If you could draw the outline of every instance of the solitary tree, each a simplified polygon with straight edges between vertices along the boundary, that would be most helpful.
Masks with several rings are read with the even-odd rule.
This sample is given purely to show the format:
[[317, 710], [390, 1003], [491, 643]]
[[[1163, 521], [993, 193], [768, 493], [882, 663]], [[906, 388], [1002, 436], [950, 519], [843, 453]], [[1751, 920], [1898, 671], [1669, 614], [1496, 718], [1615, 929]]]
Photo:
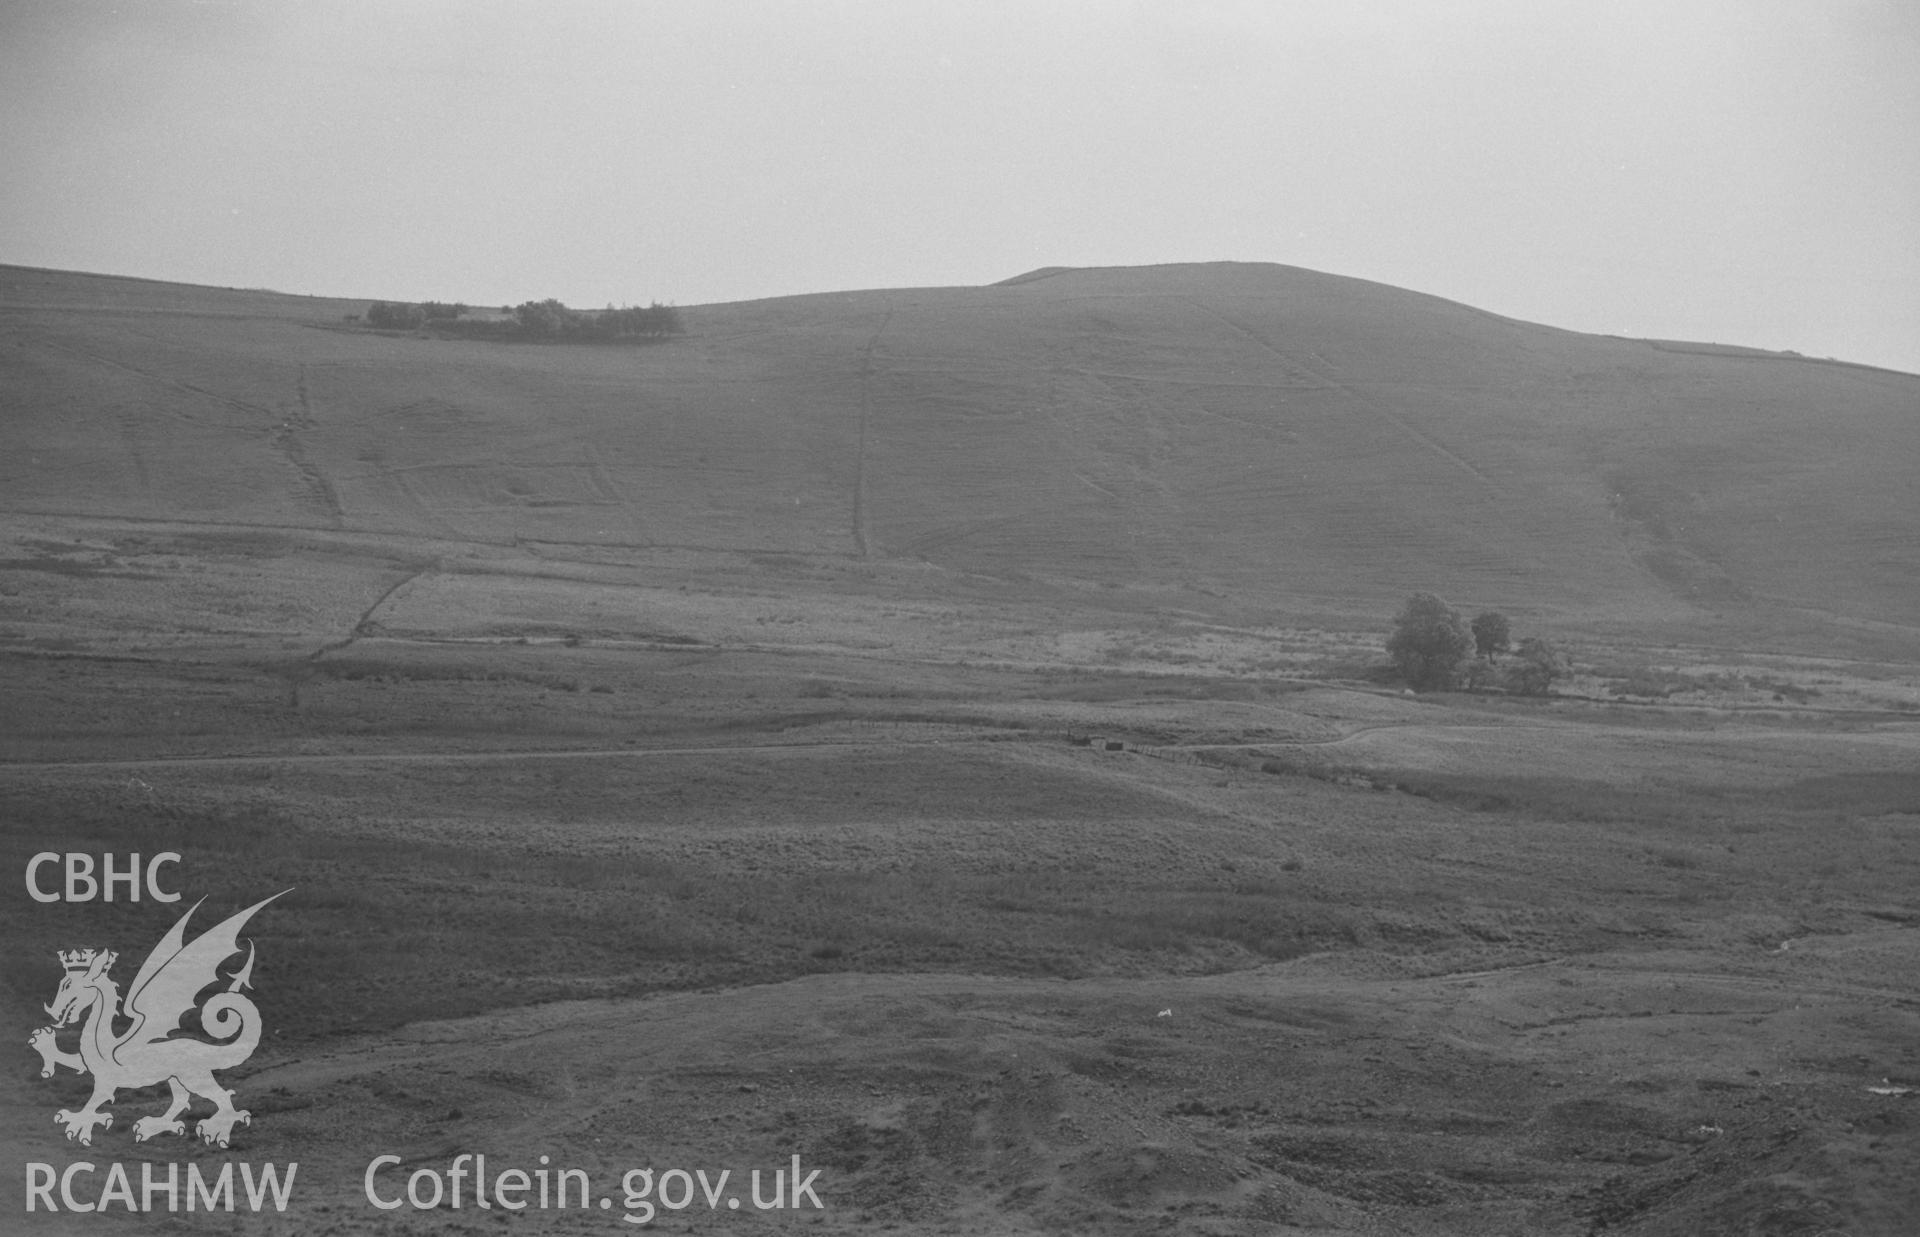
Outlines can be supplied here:
[[1474, 645], [1460, 614], [1435, 594], [1423, 592], [1411, 595], [1397, 617], [1394, 630], [1386, 643], [1386, 651], [1409, 685], [1419, 691], [1450, 687], [1456, 682], [1461, 663], [1466, 660]]
[[1506, 651], [1511, 645], [1511, 630], [1508, 618], [1499, 612], [1487, 611], [1472, 619], [1471, 629], [1478, 655], [1492, 661], [1499, 652]]

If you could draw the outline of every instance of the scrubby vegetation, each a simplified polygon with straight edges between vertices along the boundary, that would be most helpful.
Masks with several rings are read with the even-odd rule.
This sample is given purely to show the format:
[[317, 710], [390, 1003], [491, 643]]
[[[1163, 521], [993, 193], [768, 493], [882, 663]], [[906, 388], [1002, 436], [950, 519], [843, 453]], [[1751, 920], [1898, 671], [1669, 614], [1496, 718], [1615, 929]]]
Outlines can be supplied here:
[[1522, 640], [1518, 649], [1518, 664], [1509, 676], [1513, 689], [1523, 695], [1545, 695], [1556, 678], [1566, 677], [1571, 668], [1566, 656], [1543, 638], [1529, 637]]
[[676, 308], [656, 302], [646, 307], [607, 308], [600, 311], [575, 311], [553, 298], [537, 302], [525, 302], [514, 309], [513, 327], [522, 337], [539, 339], [589, 341], [610, 341], [633, 338], [659, 338], [684, 332], [684, 325]]
[[378, 329], [418, 329], [430, 323], [451, 322], [462, 318], [468, 311], [468, 307], [458, 303], [451, 304], [434, 301], [410, 303], [375, 301], [370, 306], [364, 318], [367, 324]]
[[368, 327], [384, 330], [422, 330], [468, 338], [548, 342], [581, 342], [604, 343], [656, 340], [686, 331], [677, 308], [656, 302], [647, 306], [609, 307], [596, 311], [573, 310], [555, 298], [527, 302], [511, 308], [503, 306], [501, 317], [473, 318], [467, 305], [436, 302], [406, 303], [374, 301], [363, 318]]
[[1605, 692], [1615, 697], [1629, 699], [1666, 700], [1676, 695], [1709, 693], [1735, 697], [1757, 697], [1783, 703], [1805, 704], [1822, 695], [1821, 690], [1785, 678], [1757, 673], [1742, 674], [1731, 671], [1694, 672], [1639, 663], [1604, 662], [1593, 666], [1590, 671]]

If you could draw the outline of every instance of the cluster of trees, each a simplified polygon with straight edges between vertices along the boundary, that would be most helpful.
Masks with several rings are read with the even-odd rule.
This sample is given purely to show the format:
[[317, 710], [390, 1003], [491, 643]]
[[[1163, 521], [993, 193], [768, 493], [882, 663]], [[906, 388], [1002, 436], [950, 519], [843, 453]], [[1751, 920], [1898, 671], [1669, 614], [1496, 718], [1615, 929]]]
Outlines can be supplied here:
[[[1566, 657], [1544, 639], [1529, 636], [1514, 646], [1510, 621], [1498, 611], [1483, 612], [1467, 623], [1458, 611], [1431, 592], [1414, 593], [1399, 612], [1385, 649], [1403, 678], [1416, 691], [1440, 690], [1464, 686], [1476, 690], [1497, 689], [1528, 695], [1546, 695], [1553, 681], [1570, 673]], [[1504, 666], [1497, 664], [1499, 654], [1511, 652], [1514, 658]]]
[[684, 332], [684, 325], [676, 308], [656, 302], [646, 307], [609, 307], [600, 311], [578, 311], [569, 308], [555, 298], [542, 301], [528, 301], [512, 309], [514, 324], [522, 336], [540, 339], [570, 339], [586, 341], [611, 341], [629, 338], [659, 338]]
[[466, 304], [451, 304], [434, 301], [410, 303], [374, 301], [364, 317], [369, 325], [383, 329], [417, 329], [431, 322], [454, 321], [469, 312]]
[[656, 302], [646, 307], [607, 308], [599, 311], [572, 310], [556, 299], [525, 302], [516, 307], [501, 306], [502, 319], [468, 319], [468, 305], [436, 302], [373, 302], [363, 320], [377, 329], [416, 330], [430, 326], [447, 333], [473, 338], [579, 342], [613, 342], [638, 339], [656, 339], [686, 331], [677, 308]]

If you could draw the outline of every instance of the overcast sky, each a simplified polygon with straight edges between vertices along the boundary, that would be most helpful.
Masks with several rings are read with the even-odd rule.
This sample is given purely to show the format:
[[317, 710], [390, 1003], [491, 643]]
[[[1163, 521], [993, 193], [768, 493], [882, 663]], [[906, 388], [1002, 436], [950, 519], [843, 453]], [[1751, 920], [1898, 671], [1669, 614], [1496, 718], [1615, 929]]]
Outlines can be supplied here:
[[230, 0], [0, 0], [0, 261], [322, 294], [493, 303], [556, 296], [570, 303], [701, 302], [849, 288], [988, 283], [1035, 267], [1227, 259], [1283, 262], [1410, 287], [1524, 318], [1582, 330], [1751, 344], [1920, 370], [1920, 4], [1912, 0], [1021, 0], [705, 0], [254, 3]]

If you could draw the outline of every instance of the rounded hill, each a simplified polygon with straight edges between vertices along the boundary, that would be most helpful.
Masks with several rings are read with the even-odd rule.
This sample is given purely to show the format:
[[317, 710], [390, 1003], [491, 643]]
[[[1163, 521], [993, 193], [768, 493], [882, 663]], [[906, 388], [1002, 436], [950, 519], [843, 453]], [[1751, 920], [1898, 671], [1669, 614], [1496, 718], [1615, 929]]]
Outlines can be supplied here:
[[1132, 268], [1045, 268], [997, 285], [823, 294], [686, 308], [687, 337], [658, 345], [570, 347], [441, 340], [342, 329], [336, 302], [0, 267], [0, 403], [9, 429], [0, 478], [13, 511], [213, 520], [459, 538], [813, 555], [853, 563], [909, 565], [1209, 610], [1219, 600], [1361, 613], [1425, 587], [1496, 604], [1638, 624], [1729, 612], [1827, 615], [1900, 624], [1920, 608], [1920, 506], [1912, 502], [1913, 462], [1920, 459], [1920, 376], [1753, 350], [1593, 336], [1527, 323], [1378, 283], [1270, 264], [1210, 263]]

